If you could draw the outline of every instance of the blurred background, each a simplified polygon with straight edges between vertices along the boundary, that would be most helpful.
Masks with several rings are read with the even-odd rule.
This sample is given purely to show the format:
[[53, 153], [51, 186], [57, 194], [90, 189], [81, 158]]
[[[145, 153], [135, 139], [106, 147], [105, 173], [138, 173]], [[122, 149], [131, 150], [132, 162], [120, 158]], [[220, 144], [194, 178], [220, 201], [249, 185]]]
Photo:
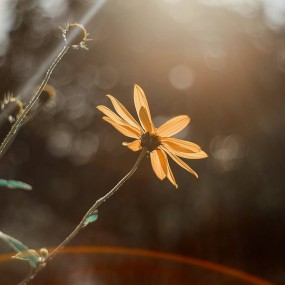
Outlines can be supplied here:
[[[253, 274], [277, 284], [285, 284], [285, 175], [285, 119], [285, 0], [108, 0], [38, 0], [32, 1], [0, 0], [0, 94], [10, 91], [25, 103], [29, 101], [35, 87], [41, 81], [50, 61], [55, 57], [54, 53], [63, 42], [59, 28], [69, 21], [84, 23], [90, 35], [89, 50], [70, 50], [57, 67], [49, 82], [57, 90], [56, 105], [41, 110], [21, 131], [0, 163], [0, 178], [25, 181], [33, 186], [33, 192], [0, 188], [0, 229], [4, 232], [19, 239], [32, 248], [56, 246], [70, 233], [94, 201], [106, 193], [130, 170], [138, 156], [121, 145], [126, 138], [101, 119], [102, 115], [95, 107], [99, 104], [111, 106], [105, 95], [109, 93], [116, 97], [134, 114], [133, 87], [135, 83], [144, 88], [156, 127], [175, 115], [188, 114], [192, 123], [176, 137], [198, 143], [209, 155], [209, 159], [186, 161], [199, 175], [199, 180], [175, 165], [171, 165], [179, 187], [177, 191], [167, 180], [160, 182], [152, 171], [149, 159], [145, 159], [135, 175], [106, 203], [100, 207], [98, 221], [81, 232], [71, 245], [105, 245], [158, 250], [209, 260]], [[11, 126], [5, 113], [1, 117], [1, 139]], [[10, 252], [9, 248], [1, 241], [0, 247], [1, 253]]]

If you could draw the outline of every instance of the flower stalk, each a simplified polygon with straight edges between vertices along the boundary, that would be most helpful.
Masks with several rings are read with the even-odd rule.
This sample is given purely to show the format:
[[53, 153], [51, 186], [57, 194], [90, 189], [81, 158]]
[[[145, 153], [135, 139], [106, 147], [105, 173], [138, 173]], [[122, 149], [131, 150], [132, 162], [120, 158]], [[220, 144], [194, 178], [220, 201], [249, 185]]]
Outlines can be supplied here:
[[143, 148], [137, 160], [132, 168], [107, 194], [97, 200], [93, 205], [86, 213], [80, 222], [76, 227], [63, 242], [59, 245], [50, 253], [46, 257], [41, 263], [39, 263], [37, 267], [32, 270], [28, 276], [19, 283], [19, 285], [26, 285], [43, 269], [47, 262], [51, 260], [57, 254], [59, 250], [66, 246], [86, 225], [85, 220], [91, 215], [96, 212], [100, 205], [103, 203], [113, 195], [136, 171], [139, 165], [147, 153], [147, 149]]
[[1, 158], [15, 137], [17, 133], [23, 124], [26, 117], [29, 112], [39, 98], [49, 79], [54, 69], [68, 50], [70, 46], [69, 45], [65, 45], [61, 51], [51, 65], [47, 71], [45, 76], [39, 88], [36, 93], [32, 98], [29, 103], [18, 118], [17, 119], [11, 128], [9, 132], [3, 141], [0, 146], [0, 158]]
[[24, 124], [28, 114], [34, 105], [40, 97], [41, 93], [45, 88], [47, 84], [54, 69], [63, 57], [66, 54], [70, 47], [77, 49], [82, 48], [87, 50], [86, 42], [92, 40], [88, 38], [88, 34], [84, 26], [80, 24], [76, 23], [68, 23], [64, 28], [60, 28], [62, 32], [62, 34], [65, 44], [62, 49], [57, 56], [48, 69], [44, 78], [40, 86], [26, 107], [17, 118], [15, 122], [7, 135], [3, 141], [0, 146], [0, 158], [1, 158], [17, 134], [23, 124]]

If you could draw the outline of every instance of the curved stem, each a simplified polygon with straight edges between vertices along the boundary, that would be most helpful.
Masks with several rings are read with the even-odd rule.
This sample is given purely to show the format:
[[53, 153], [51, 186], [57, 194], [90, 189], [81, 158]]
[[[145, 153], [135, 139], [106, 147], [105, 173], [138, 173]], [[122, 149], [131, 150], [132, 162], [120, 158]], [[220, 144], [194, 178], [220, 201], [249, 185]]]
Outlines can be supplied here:
[[63, 242], [59, 245], [47, 256], [43, 262], [39, 264], [39, 266], [34, 269], [28, 276], [19, 283], [19, 285], [25, 285], [29, 282], [42, 270], [44, 266], [40, 266], [45, 264], [49, 261], [55, 256], [57, 252], [73, 239], [85, 226], [85, 222], [87, 218], [95, 212], [102, 203], [103, 203], [115, 193], [130, 177], [134, 174], [142, 160], [145, 156], [147, 152], [148, 151], [144, 148], [141, 153], [131, 170], [121, 179], [116, 186], [105, 195], [97, 200], [93, 205], [86, 213], [80, 222], [76, 227]]
[[19, 117], [13, 125], [11, 129], [3, 141], [0, 146], [0, 159], [4, 153], [7, 149], [9, 145], [15, 137], [21, 126], [26, 116], [34, 105], [38, 99], [41, 93], [45, 87], [54, 69], [59, 62], [68, 50], [70, 46], [69, 45], [65, 45], [61, 51], [48, 69], [46, 74], [39, 88], [36, 93], [32, 98], [27, 106]]

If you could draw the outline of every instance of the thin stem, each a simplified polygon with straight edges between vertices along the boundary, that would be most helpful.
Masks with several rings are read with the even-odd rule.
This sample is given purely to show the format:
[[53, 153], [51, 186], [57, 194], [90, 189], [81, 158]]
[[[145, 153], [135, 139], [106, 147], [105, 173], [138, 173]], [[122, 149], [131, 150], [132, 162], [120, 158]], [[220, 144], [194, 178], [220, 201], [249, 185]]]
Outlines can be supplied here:
[[3, 141], [0, 146], [0, 159], [4, 153], [7, 149], [12, 140], [14, 139], [22, 124], [26, 116], [38, 99], [41, 93], [45, 87], [54, 69], [59, 62], [68, 50], [70, 46], [69, 45], [65, 45], [61, 51], [48, 69], [46, 74], [39, 88], [36, 93], [32, 98], [22, 113], [13, 125], [11, 129]]
[[[131, 170], [121, 179], [116, 186], [104, 196], [98, 199], [93, 205], [86, 213], [80, 222], [76, 227], [63, 242], [52, 251], [45, 259], [41, 265], [45, 264], [53, 258], [57, 253], [60, 249], [61, 249], [73, 239], [85, 226], [85, 222], [87, 218], [95, 212], [102, 203], [103, 203], [115, 193], [130, 177], [134, 174], [142, 160], [145, 156], [147, 152], [147, 149], [143, 148], [143, 149], [140, 155]], [[19, 283], [19, 285], [25, 285], [29, 282], [42, 270], [44, 266], [39, 266], [33, 270], [28, 276]]]

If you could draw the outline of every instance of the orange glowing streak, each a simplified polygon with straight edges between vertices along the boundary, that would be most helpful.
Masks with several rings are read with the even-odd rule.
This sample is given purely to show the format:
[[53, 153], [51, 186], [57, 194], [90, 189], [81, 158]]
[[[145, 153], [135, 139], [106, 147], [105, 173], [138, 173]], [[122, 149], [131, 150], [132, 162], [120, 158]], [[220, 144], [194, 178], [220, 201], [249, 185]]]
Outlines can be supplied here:
[[[149, 250], [130, 248], [118, 247], [114, 247], [79, 246], [75, 247], [69, 247], [59, 250], [63, 253], [74, 254], [99, 254], [124, 255], [133, 256], [148, 257], [156, 259], [160, 259], [170, 261], [174, 261], [183, 264], [193, 265], [198, 267], [203, 268], [228, 275], [248, 282], [255, 285], [275, 285], [268, 281], [263, 280], [260, 278], [250, 274], [228, 267], [223, 265], [208, 261], [190, 257], [183, 256], [165, 252], [160, 252]], [[5, 254], [0, 256], [0, 262], [7, 261], [13, 254]], [[53, 249], [49, 249], [50, 252]]]

